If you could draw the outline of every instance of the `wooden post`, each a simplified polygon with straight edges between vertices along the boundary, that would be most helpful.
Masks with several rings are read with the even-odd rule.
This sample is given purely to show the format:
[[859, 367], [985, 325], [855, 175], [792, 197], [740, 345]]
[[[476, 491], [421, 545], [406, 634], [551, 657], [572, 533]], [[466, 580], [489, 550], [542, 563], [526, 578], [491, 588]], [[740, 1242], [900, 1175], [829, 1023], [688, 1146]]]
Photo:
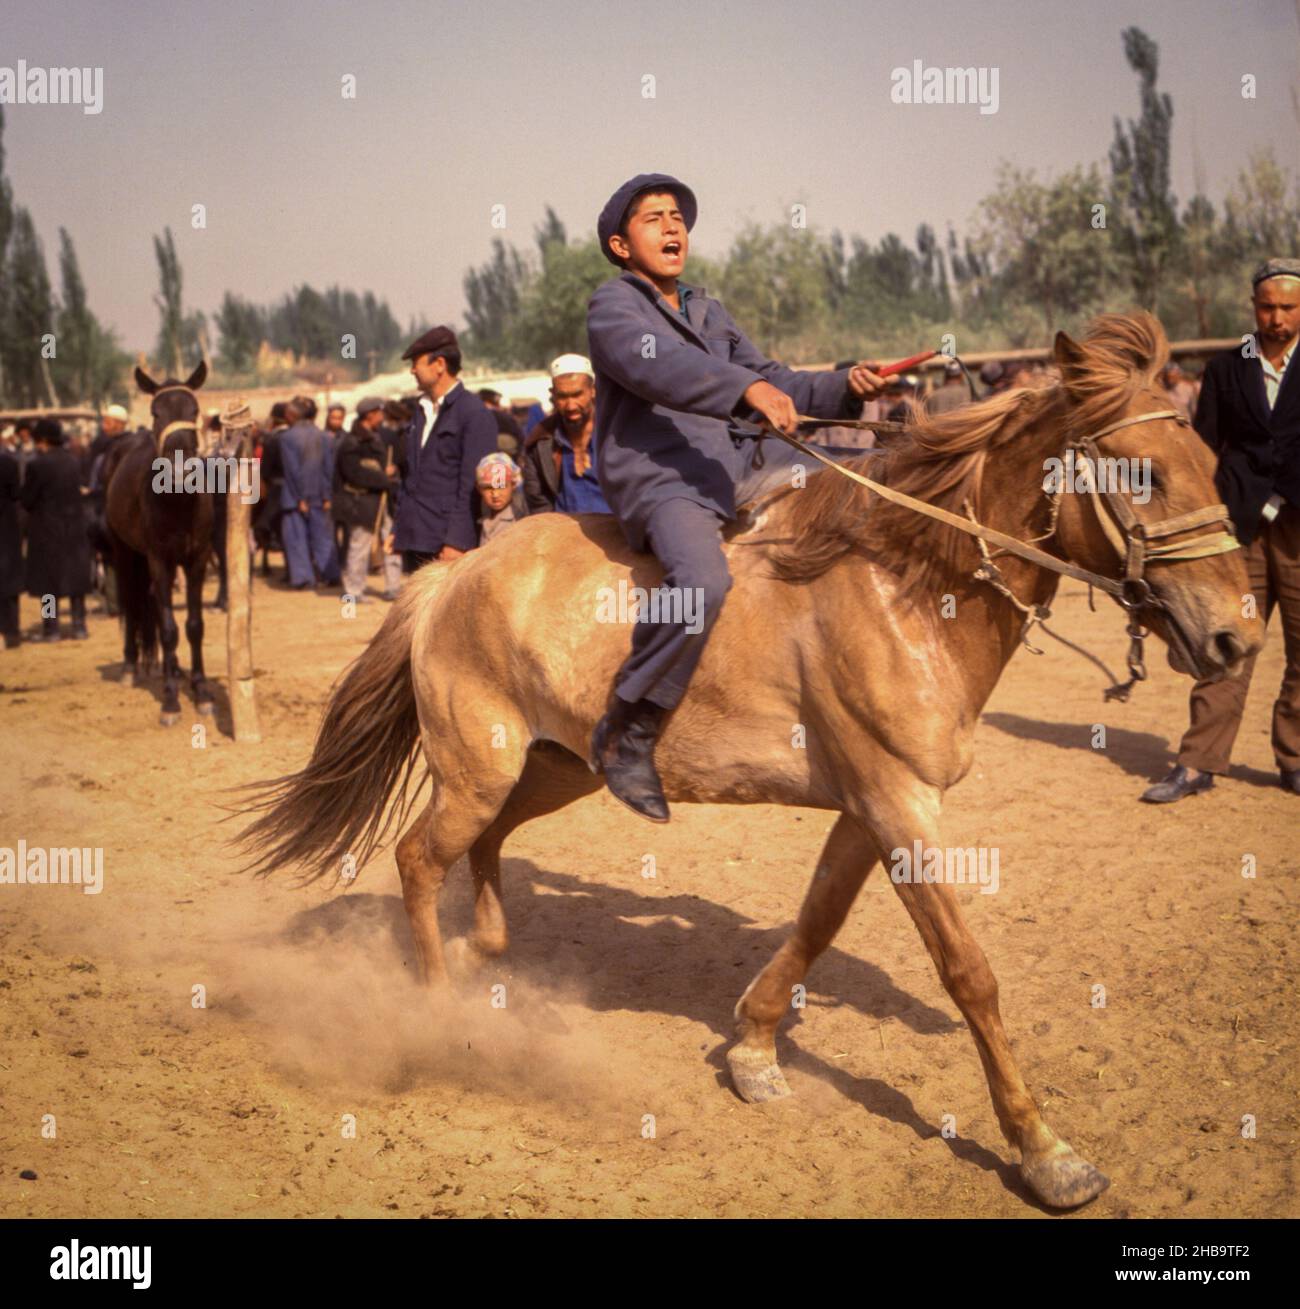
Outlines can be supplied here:
[[[261, 738], [255, 693], [254, 666], [251, 639], [251, 592], [249, 534], [251, 518], [251, 505], [245, 502], [239, 490], [239, 478], [235, 477], [228, 483], [226, 545], [228, 584], [227, 634], [228, 688], [234, 738], [238, 742], [259, 742]], [[250, 435], [245, 433], [236, 445], [236, 458], [253, 458]]]

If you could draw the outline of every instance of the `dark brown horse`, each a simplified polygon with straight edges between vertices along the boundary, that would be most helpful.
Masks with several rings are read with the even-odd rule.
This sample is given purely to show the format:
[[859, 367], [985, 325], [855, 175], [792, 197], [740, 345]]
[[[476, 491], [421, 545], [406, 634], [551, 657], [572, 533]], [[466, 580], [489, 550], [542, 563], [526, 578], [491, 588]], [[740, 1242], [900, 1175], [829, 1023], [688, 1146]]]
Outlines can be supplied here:
[[194, 393], [206, 380], [207, 364], [202, 362], [185, 383], [170, 377], [160, 384], [138, 367], [134, 376], [142, 392], [152, 395], [152, 432], [121, 440], [113, 450], [107, 471], [106, 516], [118, 574], [124, 629], [124, 673], [138, 686], [152, 673], [160, 638], [163, 650], [163, 701], [160, 722], [171, 726], [180, 719], [178, 630], [172, 604], [173, 580], [178, 567], [186, 577], [186, 632], [191, 648], [191, 688], [199, 713], [211, 714], [214, 702], [203, 671], [202, 589], [212, 536], [213, 501], [204, 490], [186, 490], [184, 480], [175, 480], [176, 455], [187, 461], [202, 454], [199, 445], [199, 405]]
[[[1041, 547], [1043, 559], [1002, 558], [998, 589], [971, 538], [827, 471], [773, 497], [727, 547], [735, 583], [685, 698], [666, 725], [655, 759], [671, 802], [805, 805], [838, 813], [790, 936], [740, 997], [728, 1063], [736, 1089], [749, 1102], [790, 1094], [776, 1059], [775, 1034], [810, 966], [832, 941], [872, 867], [917, 849], [943, 852], [939, 821], [944, 793], [968, 772], [980, 713], [1022, 638], [1026, 606], [1046, 606], [1060, 579], [1048, 564], [1086, 570], [1116, 589], [1169, 646], [1172, 665], [1199, 678], [1234, 676], [1262, 641], [1261, 621], [1242, 616], [1248, 574], [1229, 534], [1203, 531], [1223, 518], [1209, 448], [1175, 416], [1155, 379], [1168, 354], [1160, 324], [1145, 314], [1102, 317], [1083, 342], [1057, 337], [1058, 386], [1019, 390], [922, 422], [878, 463], [865, 456], [853, 469], [959, 517], [965, 504], [983, 527]], [[456, 563], [427, 566], [410, 581], [375, 639], [333, 691], [311, 758], [299, 773], [265, 785], [261, 815], [245, 835], [265, 870], [297, 864], [319, 874], [362, 863], [404, 811], [418, 746], [433, 784], [428, 804], [397, 845], [397, 864], [420, 963], [434, 1002], [446, 1004], [447, 974], [436, 910], [446, 872], [466, 854], [478, 894], [470, 952], [485, 961], [507, 948], [499, 852], [511, 831], [600, 787], [586, 763], [593, 728], [630, 642], [630, 628], [601, 610], [621, 586], [654, 587], [662, 576], [653, 559], [631, 554], [607, 517], [539, 514]], [[1025, 1186], [1046, 1205], [1071, 1208], [1094, 1198], [1108, 1182], [1043, 1120], [1001, 1023], [996, 976], [964, 921], [955, 885], [918, 868], [893, 883], [976, 1043], [1002, 1132], [1019, 1153]], [[1045, 490], [1044, 472], [1076, 447], [1125, 461], [1150, 460], [1151, 502]], [[1071, 835], [1062, 832], [1042, 848], [1067, 877]], [[1077, 955], [1088, 943], [1061, 938], [1062, 955]]]

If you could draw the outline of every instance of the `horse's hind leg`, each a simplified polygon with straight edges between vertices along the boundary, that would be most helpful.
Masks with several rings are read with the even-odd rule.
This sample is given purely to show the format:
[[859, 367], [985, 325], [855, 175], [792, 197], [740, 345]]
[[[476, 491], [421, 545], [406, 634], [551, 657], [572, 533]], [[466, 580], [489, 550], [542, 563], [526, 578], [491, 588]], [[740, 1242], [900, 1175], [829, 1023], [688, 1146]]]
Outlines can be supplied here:
[[877, 862], [876, 853], [859, 824], [847, 815], [841, 815], [827, 838], [793, 932], [748, 987], [735, 1009], [739, 1040], [726, 1054], [733, 1084], [743, 1099], [751, 1103], [775, 1099], [791, 1093], [777, 1060], [774, 1035], [781, 1018], [790, 1012], [795, 986], [802, 982], [815, 959], [826, 949], [841, 926], [864, 881]]
[[439, 985], [447, 981], [437, 917], [437, 899], [450, 864], [435, 859], [431, 837], [431, 830], [435, 806], [432, 800], [398, 843], [395, 854], [401, 880], [404, 902], [416, 947], [420, 980], [425, 984]]
[[[967, 1021], [981, 1057], [998, 1121], [1009, 1143], [1021, 1151], [1021, 1177], [1040, 1200], [1055, 1208], [1074, 1208], [1094, 1198], [1109, 1185], [1108, 1179], [1064, 1142], [1046, 1125], [1024, 1082], [1003, 1027], [998, 1004], [998, 984], [984, 954], [964, 922], [956, 894], [949, 884], [894, 879], [895, 885], [934, 962], [943, 985]], [[872, 824], [881, 851], [913, 851], [918, 840], [922, 849], [941, 849], [938, 837], [938, 796], [932, 792], [914, 797], [916, 802], [883, 822]]]
[[396, 857], [405, 903], [419, 959], [421, 981], [438, 989], [448, 981], [437, 909], [440, 892], [448, 871], [468, 851], [494, 821], [524, 769], [524, 750], [519, 748], [514, 759], [499, 758], [477, 759], [461, 737], [459, 746], [451, 735], [439, 739], [438, 750], [453, 752], [451, 768], [442, 769], [430, 748], [430, 736], [425, 734], [425, 750], [434, 780], [434, 794], [428, 806], [398, 843]]
[[560, 747], [545, 743], [529, 751], [524, 771], [499, 814], [470, 848], [470, 860], [475, 890], [475, 925], [468, 944], [473, 957], [465, 961], [471, 964], [503, 954], [509, 942], [500, 886], [500, 849], [510, 833], [524, 823], [557, 810], [603, 786], [602, 779], [593, 775], [585, 762]]

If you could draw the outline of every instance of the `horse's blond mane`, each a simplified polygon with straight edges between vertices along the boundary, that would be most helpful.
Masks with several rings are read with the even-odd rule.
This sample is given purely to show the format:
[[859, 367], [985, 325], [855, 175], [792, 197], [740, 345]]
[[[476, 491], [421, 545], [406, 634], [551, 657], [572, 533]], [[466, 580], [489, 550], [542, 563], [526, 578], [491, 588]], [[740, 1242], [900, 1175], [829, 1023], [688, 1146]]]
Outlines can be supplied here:
[[[1058, 422], [1057, 433], [1063, 441], [1096, 430], [1118, 417], [1136, 393], [1152, 387], [1168, 356], [1168, 343], [1159, 322], [1145, 311], [1131, 315], [1109, 314], [1095, 318], [1081, 344], [1066, 342], [1059, 363], [1061, 382], [1041, 388], [1018, 388], [945, 414], [930, 416], [919, 410], [917, 423], [889, 450], [848, 461], [847, 466], [914, 497], [959, 514], [968, 501], [979, 518], [982, 513], [982, 483], [988, 455], [1014, 442], [1051, 411]], [[960, 554], [971, 548], [964, 534], [904, 507], [893, 505], [829, 470], [821, 470], [802, 489], [781, 491], [769, 503], [765, 536], [777, 538], [764, 547], [775, 576], [798, 582], [818, 577], [851, 550], [859, 549], [897, 571], [904, 594], [925, 586], [954, 567]]]

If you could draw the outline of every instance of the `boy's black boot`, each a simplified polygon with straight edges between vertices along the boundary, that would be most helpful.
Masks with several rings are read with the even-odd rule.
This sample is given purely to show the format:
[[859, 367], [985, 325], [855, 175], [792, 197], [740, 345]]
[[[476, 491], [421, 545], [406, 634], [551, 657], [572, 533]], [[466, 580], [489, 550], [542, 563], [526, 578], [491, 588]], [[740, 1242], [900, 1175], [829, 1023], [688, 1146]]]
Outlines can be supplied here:
[[666, 711], [646, 698], [633, 705], [615, 695], [612, 708], [597, 724], [592, 740], [593, 771], [604, 773], [610, 792], [635, 812], [651, 821], [666, 822], [671, 817], [654, 762], [654, 749]]

